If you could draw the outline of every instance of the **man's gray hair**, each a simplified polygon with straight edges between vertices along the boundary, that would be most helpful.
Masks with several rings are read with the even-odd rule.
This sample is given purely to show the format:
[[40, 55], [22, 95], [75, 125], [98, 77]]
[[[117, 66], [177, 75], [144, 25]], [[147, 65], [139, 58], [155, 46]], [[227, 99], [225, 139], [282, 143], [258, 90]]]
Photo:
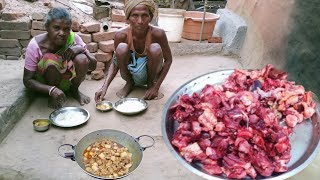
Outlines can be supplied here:
[[70, 12], [64, 8], [60, 7], [56, 7], [58, 8], [52, 8], [48, 13], [46, 17], [46, 19], [45, 26], [48, 27], [52, 21], [57, 19], [61, 19], [65, 20], [70, 21], [70, 23], [72, 22], [72, 18]]

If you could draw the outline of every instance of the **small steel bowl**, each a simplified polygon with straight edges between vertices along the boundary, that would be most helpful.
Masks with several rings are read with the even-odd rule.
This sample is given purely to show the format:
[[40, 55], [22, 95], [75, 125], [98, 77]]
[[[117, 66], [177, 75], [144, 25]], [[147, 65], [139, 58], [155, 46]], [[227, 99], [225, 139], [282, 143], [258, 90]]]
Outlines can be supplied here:
[[50, 125], [50, 121], [47, 119], [37, 119], [33, 121], [33, 126], [34, 130], [35, 130], [40, 132], [48, 130]]
[[103, 101], [96, 103], [96, 109], [100, 111], [104, 112], [111, 111], [109, 110], [113, 109], [113, 103], [109, 101]]

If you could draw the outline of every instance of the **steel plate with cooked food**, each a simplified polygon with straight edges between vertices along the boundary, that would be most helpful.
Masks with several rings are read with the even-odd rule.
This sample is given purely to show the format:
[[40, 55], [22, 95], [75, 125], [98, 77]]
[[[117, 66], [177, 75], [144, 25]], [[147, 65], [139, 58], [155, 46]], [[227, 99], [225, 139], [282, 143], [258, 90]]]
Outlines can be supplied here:
[[146, 101], [142, 99], [138, 98], [124, 98], [122, 99], [121, 99], [114, 104], [114, 109], [119, 112], [126, 115], [132, 115], [137, 114], [147, 109], [148, 105]]
[[51, 122], [53, 124], [57, 126], [64, 127], [72, 127], [77, 126], [83, 124], [88, 121], [88, 120], [90, 117], [90, 115], [88, 111], [82, 108], [78, 107], [64, 107], [59, 109], [58, 109], [51, 113], [49, 117], [49, 119]]
[[96, 109], [97, 109], [103, 112], [110, 111], [113, 107], [113, 106], [112, 102], [108, 101], [103, 101], [96, 103]]

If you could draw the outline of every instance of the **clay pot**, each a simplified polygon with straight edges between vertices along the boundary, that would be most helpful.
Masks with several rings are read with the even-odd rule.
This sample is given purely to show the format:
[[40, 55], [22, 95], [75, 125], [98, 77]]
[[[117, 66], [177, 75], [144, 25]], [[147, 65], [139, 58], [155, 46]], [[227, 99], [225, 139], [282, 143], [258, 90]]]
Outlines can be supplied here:
[[[202, 25], [203, 16], [203, 12], [193, 11], [187, 11], [185, 14], [183, 31], [182, 36], [183, 38], [191, 40], [200, 40], [201, 29]], [[217, 14], [205, 12], [205, 18], [203, 32], [201, 40], [206, 40], [210, 37], [211, 37], [217, 20], [221, 17]]]

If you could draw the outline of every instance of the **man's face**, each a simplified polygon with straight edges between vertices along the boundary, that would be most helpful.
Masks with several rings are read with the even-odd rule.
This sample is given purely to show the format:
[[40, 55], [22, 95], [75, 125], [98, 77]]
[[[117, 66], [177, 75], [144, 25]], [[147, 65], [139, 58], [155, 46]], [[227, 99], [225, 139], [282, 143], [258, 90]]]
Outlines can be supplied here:
[[144, 5], [138, 5], [134, 7], [131, 12], [128, 20], [131, 26], [135, 29], [144, 30], [148, 28], [148, 24], [150, 23], [152, 19], [150, 15], [148, 7]]
[[70, 34], [71, 29], [71, 25], [70, 21], [58, 19], [56, 19], [52, 21], [47, 28], [48, 35], [52, 43], [53, 41], [54, 43], [54, 44], [58, 46], [62, 46], [65, 45]]

